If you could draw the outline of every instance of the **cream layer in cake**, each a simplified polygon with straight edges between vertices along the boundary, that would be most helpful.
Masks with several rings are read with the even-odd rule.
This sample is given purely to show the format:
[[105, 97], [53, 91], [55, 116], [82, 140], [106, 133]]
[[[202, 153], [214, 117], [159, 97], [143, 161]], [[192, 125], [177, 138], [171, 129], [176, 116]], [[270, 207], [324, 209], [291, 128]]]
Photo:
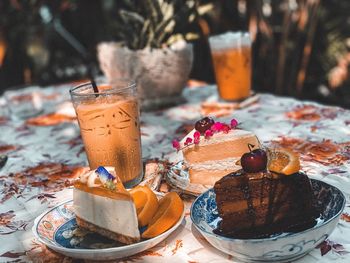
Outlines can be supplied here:
[[[134, 203], [130, 194], [126, 191], [121, 182], [117, 178], [116, 188], [113, 190], [106, 188], [98, 183], [98, 181], [91, 170], [90, 176], [84, 176], [74, 184], [73, 197], [74, 205], [74, 209], [77, 219], [78, 226], [85, 228], [123, 243], [128, 244], [134, 243], [140, 240], [140, 235], [138, 227], [138, 223], [136, 209]], [[94, 179], [92, 183], [91, 179]]]
[[240, 159], [235, 157], [233, 158], [228, 158], [223, 160], [217, 161], [208, 161], [201, 163], [196, 163], [192, 164], [189, 170], [190, 177], [191, 183], [197, 183], [205, 185], [209, 185], [211, 186], [215, 184], [215, 182], [219, 180], [224, 176], [234, 171], [241, 169], [241, 166], [235, 164]]
[[215, 182], [227, 174], [240, 169], [240, 167], [236, 163], [241, 157], [245, 153], [249, 151], [248, 144], [254, 145], [253, 149], [261, 147], [257, 138], [252, 132], [239, 129], [231, 129], [228, 133], [220, 132], [216, 133], [207, 139], [203, 136], [200, 137], [200, 141], [198, 145], [193, 144], [185, 147], [185, 142], [188, 137], [192, 138], [195, 131], [194, 128], [180, 143], [185, 164], [189, 168], [190, 182], [195, 184], [214, 185]]

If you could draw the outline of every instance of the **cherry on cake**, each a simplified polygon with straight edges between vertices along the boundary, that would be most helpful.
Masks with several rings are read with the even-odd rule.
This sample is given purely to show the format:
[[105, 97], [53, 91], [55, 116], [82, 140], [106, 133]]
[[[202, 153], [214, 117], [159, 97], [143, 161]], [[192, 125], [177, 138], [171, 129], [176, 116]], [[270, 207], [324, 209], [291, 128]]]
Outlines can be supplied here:
[[199, 184], [212, 186], [220, 179], [224, 176], [241, 168], [236, 163], [247, 150], [248, 144], [253, 148], [259, 148], [260, 144], [254, 133], [237, 128], [237, 122], [234, 118], [230, 124], [215, 122], [211, 117], [206, 117], [196, 122], [195, 128], [184, 137], [179, 143], [173, 142], [174, 147], [182, 151], [184, 163], [189, 170], [190, 182], [194, 184]]
[[100, 166], [98, 169], [90, 171], [82, 175], [78, 181], [74, 183], [73, 197], [74, 209], [78, 226], [100, 234], [109, 238], [125, 244], [130, 244], [140, 241], [140, 234], [138, 224], [137, 214], [134, 202], [129, 192], [124, 187], [121, 181], [117, 176], [113, 167], [104, 167]]

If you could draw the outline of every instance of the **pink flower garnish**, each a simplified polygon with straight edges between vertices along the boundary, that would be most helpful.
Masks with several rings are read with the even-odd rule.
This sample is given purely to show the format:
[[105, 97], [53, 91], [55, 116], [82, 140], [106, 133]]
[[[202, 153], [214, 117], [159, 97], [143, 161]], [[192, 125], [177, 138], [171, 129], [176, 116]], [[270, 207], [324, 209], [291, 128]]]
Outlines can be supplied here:
[[179, 140], [178, 142], [175, 138], [172, 142], [173, 149], [174, 147], [176, 150], [180, 150], [180, 145]]
[[222, 130], [223, 125], [224, 124], [220, 122], [216, 122], [211, 126], [211, 130], [215, 132], [218, 132]]
[[206, 130], [204, 135], [206, 139], [211, 138], [209, 137], [213, 136], [213, 132], [209, 129], [207, 130]]
[[193, 136], [194, 138], [194, 144], [199, 144], [200, 140], [200, 135], [201, 135], [199, 131], [196, 131]]
[[227, 133], [231, 130], [230, 126], [229, 126], [226, 124], [225, 123], [222, 127], [221, 131], [225, 133]]
[[230, 123], [232, 129], [235, 129], [237, 127], [238, 123], [236, 119], [232, 119]]
[[[193, 137], [189, 137], [185, 138], [185, 141], [181, 148], [180, 141], [174, 140], [172, 142], [173, 147], [179, 151], [179, 150], [183, 148], [183, 146], [187, 146], [194, 144], [197, 145], [200, 143], [201, 131], [203, 135], [203, 131], [205, 139], [209, 139], [211, 137], [216, 133], [220, 132], [227, 133], [232, 129], [234, 129], [238, 126], [238, 122], [236, 119], [232, 119], [229, 125], [225, 123], [221, 122], [216, 122], [207, 128], [207, 130], [199, 131], [198, 129], [203, 127], [201, 126], [196, 128], [196, 129], [193, 134]], [[211, 122], [210, 124], [214, 122], [211, 118]]]
[[184, 145], [186, 146], [192, 143], [193, 140], [191, 139], [193, 138], [187, 137], [185, 142]]

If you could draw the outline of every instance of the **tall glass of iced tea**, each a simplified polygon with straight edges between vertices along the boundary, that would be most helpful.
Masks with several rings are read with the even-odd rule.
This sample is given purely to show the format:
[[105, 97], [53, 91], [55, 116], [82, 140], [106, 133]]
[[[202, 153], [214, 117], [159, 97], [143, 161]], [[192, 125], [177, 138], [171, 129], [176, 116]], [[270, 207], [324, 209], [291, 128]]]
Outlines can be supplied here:
[[95, 93], [91, 83], [85, 83], [71, 89], [70, 92], [72, 100], [76, 113], [90, 168], [94, 169], [100, 166], [111, 166], [115, 167], [117, 173], [126, 187], [130, 188], [136, 185], [142, 180], [143, 172], [141, 153], [140, 124], [139, 121], [139, 107], [136, 92], [136, 85], [133, 81], [122, 80], [116, 81], [111, 84], [104, 84], [98, 85], [99, 93]]
[[251, 42], [249, 33], [245, 32], [229, 32], [227, 33], [210, 37], [209, 40], [216, 79], [217, 84], [220, 97], [225, 100], [232, 101], [238, 101], [249, 97], [251, 90]]

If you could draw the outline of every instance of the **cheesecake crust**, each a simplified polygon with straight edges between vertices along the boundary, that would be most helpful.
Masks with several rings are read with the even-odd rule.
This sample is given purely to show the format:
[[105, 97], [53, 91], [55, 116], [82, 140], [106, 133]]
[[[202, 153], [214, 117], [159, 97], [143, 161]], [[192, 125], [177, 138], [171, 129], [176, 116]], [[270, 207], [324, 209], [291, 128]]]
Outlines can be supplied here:
[[124, 244], [130, 244], [135, 243], [140, 241], [140, 237], [137, 237], [139, 238], [127, 236], [117, 233], [111, 231], [98, 226], [83, 219], [77, 216], [76, 217], [77, 225], [80, 227], [87, 229], [93, 232], [96, 232], [104, 236]]

